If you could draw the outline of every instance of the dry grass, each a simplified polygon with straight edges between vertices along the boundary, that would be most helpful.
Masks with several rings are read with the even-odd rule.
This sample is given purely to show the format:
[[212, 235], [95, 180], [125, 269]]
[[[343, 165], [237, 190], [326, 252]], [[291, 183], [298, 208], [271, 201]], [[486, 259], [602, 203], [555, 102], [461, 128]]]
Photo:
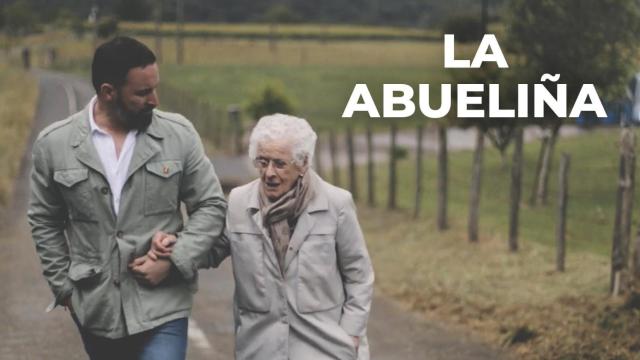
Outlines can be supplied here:
[[[477, 336], [496, 346], [509, 346], [518, 359], [631, 359], [639, 357], [640, 343], [630, 330], [640, 325], [640, 316], [637, 310], [628, 309], [606, 297], [608, 280], [608, 260], [604, 256], [583, 252], [568, 253], [565, 274], [554, 271], [555, 256], [553, 250], [547, 246], [522, 239], [520, 252], [513, 254], [508, 252], [506, 239], [495, 233], [481, 238], [478, 244], [469, 244], [461, 226], [455, 220], [450, 231], [438, 233], [432, 220], [410, 221], [407, 213], [389, 213], [382, 210], [370, 209], [362, 206], [359, 214], [374, 263], [377, 286], [383, 292], [399, 300], [407, 307], [428, 317], [472, 330]], [[533, 337], [528, 340], [511, 344], [518, 331], [530, 331]]]
[[6, 206], [11, 199], [14, 182], [18, 172], [21, 159], [30, 133], [37, 100], [37, 82], [33, 76], [18, 68], [0, 64], [0, 130], [0, 176], [0, 207]]

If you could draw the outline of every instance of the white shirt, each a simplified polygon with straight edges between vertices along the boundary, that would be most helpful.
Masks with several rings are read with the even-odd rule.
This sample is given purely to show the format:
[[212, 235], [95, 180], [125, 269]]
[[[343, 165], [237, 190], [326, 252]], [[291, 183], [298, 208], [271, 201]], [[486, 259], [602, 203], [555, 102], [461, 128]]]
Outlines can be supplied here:
[[89, 105], [91, 110], [89, 118], [93, 144], [94, 144], [104, 169], [106, 177], [110, 187], [112, 196], [113, 210], [116, 216], [118, 215], [122, 189], [126, 181], [127, 174], [134, 150], [136, 141], [137, 130], [131, 130], [127, 135], [121, 149], [119, 158], [116, 154], [116, 150], [115, 143], [111, 135], [97, 126], [94, 117], [94, 111], [97, 98], [95, 95], [91, 100]]

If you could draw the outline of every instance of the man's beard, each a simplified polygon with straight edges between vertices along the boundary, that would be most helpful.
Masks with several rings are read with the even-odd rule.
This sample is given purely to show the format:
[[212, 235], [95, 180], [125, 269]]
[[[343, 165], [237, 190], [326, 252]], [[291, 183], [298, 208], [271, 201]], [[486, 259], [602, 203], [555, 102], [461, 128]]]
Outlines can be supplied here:
[[129, 131], [134, 130], [145, 131], [152, 121], [154, 107], [147, 107], [139, 111], [134, 111], [128, 110], [123, 102], [120, 94], [118, 94], [114, 108], [114, 114], [119, 126]]

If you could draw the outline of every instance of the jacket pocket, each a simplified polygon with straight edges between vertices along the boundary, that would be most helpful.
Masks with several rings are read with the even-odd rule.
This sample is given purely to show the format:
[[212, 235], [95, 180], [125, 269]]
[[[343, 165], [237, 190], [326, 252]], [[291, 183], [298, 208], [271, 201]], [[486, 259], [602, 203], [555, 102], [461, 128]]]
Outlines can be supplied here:
[[74, 312], [80, 325], [84, 327], [95, 328], [100, 328], [108, 322], [106, 319], [110, 319], [113, 305], [110, 302], [111, 297], [109, 293], [110, 289], [109, 284], [107, 280], [108, 274], [104, 273], [103, 269], [100, 265], [72, 261], [71, 265], [69, 269], [68, 276], [74, 285], [71, 299]]
[[332, 234], [310, 234], [301, 247], [298, 256], [297, 306], [300, 313], [309, 313], [331, 309], [344, 302], [344, 293], [342, 281], [339, 271], [337, 262], [334, 235]]
[[145, 179], [144, 210], [145, 215], [152, 215], [178, 211], [179, 207], [179, 191], [182, 171], [183, 169], [181, 161], [159, 161], [157, 162], [150, 162], [145, 165]]
[[69, 213], [69, 219], [79, 221], [96, 221], [92, 203], [91, 192], [92, 188], [89, 181], [89, 171], [85, 168], [79, 168], [75, 169], [55, 170], [53, 179], [58, 185], [67, 206]]
[[268, 312], [270, 309], [270, 300], [267, 295], [267, 284], [264, 253], [264, 239], [261, 234], [249, 233], [247, 229], [230, 229], [230, 239], [233, 269], [235, 281], [235, 298], [237, 306], [242, 309], [254, 312]]

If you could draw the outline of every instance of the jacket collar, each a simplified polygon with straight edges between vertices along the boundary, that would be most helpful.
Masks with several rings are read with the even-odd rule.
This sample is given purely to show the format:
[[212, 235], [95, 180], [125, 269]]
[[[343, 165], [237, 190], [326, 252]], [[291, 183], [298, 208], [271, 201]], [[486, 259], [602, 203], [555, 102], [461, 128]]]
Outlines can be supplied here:
[[[70, 140], [70, 144], [75, 150], [76, 156], [79, 161], [106, 177], [103, 167], [91, 138], [91, 129], [89, 121], [89, 116], [93, 110], [92, 106], [93, 102], [90, 102], [83, 110], [72, 116], [73, 128]], [[138, 133], [134, 152], [127, 175], [127, 179], [157, 153], [161, 151], [161, 144], [159, 143], [164, 137], [163, 129], [159, 123], [159, 118], [154, 110], [151, 123], [146, 130]]]

